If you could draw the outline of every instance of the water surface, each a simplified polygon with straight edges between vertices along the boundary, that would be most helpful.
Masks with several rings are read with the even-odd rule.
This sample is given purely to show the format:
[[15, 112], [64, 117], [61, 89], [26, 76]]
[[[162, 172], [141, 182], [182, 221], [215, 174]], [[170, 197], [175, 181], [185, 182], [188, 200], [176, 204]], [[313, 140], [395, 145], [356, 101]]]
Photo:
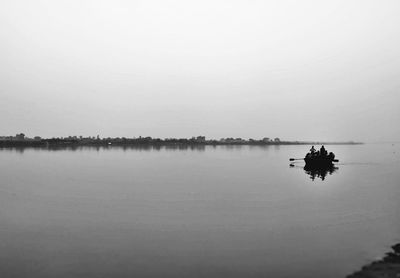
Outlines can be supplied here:
[[317, 175], [313, 178], [300, 166], [290, 167], [288, 157], [304, 156], [310, 146], [226, 146], [190, 148], [79, 148], [75, 150], [0, 149], [0, 277], [285, 277], [343, 277], [384, 253], [395, 243], [400, 241], [400, 185], [400, 144], [367, 145], [327, 146], [328, 151], [333, 151], [340, 160], [337, 170], [322, 179]]

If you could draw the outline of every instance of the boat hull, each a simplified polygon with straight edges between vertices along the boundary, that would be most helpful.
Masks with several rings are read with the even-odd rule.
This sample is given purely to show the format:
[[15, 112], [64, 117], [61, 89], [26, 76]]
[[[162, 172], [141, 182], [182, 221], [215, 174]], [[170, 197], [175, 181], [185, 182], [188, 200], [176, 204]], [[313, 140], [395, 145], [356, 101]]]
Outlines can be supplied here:
[[304, 160], [306, 164], [306, 166], [313, 167], [329, 167], [333, 165], [333, 161], [335, 160], [328, 158], [305, 158]]

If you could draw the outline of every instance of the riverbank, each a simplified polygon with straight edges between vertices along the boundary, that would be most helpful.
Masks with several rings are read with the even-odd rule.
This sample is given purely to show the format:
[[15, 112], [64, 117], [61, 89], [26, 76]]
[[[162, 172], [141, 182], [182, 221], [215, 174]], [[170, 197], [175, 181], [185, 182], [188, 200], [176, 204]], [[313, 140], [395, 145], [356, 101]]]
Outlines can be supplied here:
[[347, 276], [347, 278], [396, 278], [400, 277], [400, 243], [391, 247], [393, 251], [387, 253], [383, 259], [373, 262], [368, 265], [364, 266], [361, 270]]

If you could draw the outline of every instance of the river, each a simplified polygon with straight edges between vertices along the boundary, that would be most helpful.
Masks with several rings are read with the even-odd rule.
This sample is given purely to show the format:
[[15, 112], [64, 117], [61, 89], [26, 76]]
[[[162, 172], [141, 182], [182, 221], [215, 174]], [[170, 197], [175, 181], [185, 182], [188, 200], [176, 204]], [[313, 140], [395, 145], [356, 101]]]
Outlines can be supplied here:
[[0, 149], [0, 277], [86, 277], [231, 277], [344, 277], [387, 252], [390, 246], [400, 241], [400, 144], [365, 144], [361, 145], [328, 145], [326, 150], [334, 152], [340, 161], [335, 170], [323, 176], [305, 171], [301, 162], [290, 167], [289, 157], [303, 157], [311, 146], [218, 146], [171, 148], [161, 147], [52, 149]]

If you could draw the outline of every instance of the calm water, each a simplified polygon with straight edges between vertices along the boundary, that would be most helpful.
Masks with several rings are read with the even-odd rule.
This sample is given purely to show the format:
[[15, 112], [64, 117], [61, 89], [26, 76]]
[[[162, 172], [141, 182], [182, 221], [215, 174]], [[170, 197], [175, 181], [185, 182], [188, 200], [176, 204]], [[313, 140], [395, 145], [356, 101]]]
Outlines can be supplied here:
[[386, 252], [391, 245], [400, 241], [400, 144], [367, 145], [350, 146], [327, 146], [328, 151], [334, 151], [341, 162], [337, 170], [323, 180], [316, 175], [314, 182], [301, 166], [290, 168], [288, 158], [304, 155], [310, 146], [230, 147], [209, 147], [197, 149], [122, 149], [34, 150], [0, 150], [0, 277], [7, 277], [263, 277], [343, 277]]

